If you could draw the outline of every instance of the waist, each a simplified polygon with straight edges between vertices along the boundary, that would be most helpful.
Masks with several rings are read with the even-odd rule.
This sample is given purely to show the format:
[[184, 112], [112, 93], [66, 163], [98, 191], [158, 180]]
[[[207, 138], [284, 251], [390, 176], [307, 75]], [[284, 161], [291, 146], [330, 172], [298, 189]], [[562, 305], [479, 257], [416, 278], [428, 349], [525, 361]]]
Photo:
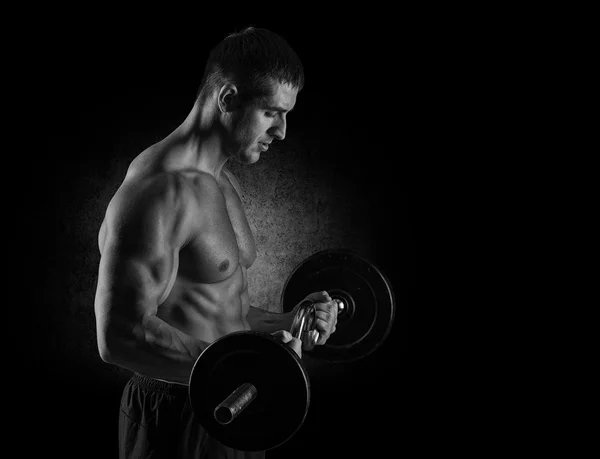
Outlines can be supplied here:
[[178, 383], [170, 382], [163, 380], [151, 378], [136, 372], [135, 372], [131, 379], [132, 383], [147, 391], [163, 393], [167, 395], [188, 396], [189, 386]]

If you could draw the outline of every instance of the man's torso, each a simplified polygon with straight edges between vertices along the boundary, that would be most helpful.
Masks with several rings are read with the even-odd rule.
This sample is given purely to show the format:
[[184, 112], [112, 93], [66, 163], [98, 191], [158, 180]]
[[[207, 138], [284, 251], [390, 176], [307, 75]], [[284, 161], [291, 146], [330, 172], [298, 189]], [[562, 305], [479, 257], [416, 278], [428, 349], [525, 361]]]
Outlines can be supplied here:
[[[249, 306], [248, 288], [246, 272], [256, 258], [255, 242], [231, 173], [223, 169], [218, 180], [209, 174], [195, 170], [160, 170], [144, 165], [137, 171], [128, 175], [117, 194], [135, 181], [152, 180], [153, 175], [166, 174], [177, 174], [177, 180], [183, 180], [194, 189], [194, 198], [184, 211], [198, 213], [199, 218], [192, 220], [200, 222], [191, 229], [192, 236], [189, 242], [178, 251], [178, 259], [167, 290], [159, 301], [157, 316], [174, 327], [203, 341], [210, 342], [231, 332], [250, 329], [246, 317]], [[106, 221], [101, 228], [99, 238], [101, 248], [106, 231]]]

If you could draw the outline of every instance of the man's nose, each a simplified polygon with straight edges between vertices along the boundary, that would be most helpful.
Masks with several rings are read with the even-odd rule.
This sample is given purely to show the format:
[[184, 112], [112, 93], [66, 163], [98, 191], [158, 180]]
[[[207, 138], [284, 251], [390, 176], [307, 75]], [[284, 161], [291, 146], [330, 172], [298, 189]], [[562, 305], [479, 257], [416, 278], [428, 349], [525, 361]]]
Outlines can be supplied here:
[[286, 121], [283, 117], [279, 122], [270, 129], [270, 134], [278, 140], [282, 140], [285, 138], [287, 125]]

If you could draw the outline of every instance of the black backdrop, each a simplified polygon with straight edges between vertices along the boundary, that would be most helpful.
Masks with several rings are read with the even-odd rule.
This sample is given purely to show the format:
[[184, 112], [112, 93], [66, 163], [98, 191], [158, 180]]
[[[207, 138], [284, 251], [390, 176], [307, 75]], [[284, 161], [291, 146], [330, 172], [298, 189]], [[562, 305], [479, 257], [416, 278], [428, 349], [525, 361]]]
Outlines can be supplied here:
[[[34, 330], [24, 347], [22, 363], [31, 376], [25, 378], [25, 408], [19, 410], [19, 424], [31, 427], [19, 430], [32, 451], [56, 452], [61, 457], [116, 457], [115, 431], [120, 393], [119, 375], [98, 377], [99, 356], [89, 353], [96, 336], [72, 333], [70, 328], [92, 323], [94, 278], [77, 275], [82, 266], [97, 262], [89, 253], [90, 238], [81, 238], [81, 226], [101, 218], [99, 204], [107, 200], [106, 182], [123, 172], [113, 159], [123, 151], [141, 151], [153, 135], [179, 123], [197, 90], [208, 49], [230, 32], [250, 24], [271, 29], [284, 35], [300, 55], [307, 73], [307, 85], [299, 97], [293, 121], [319, 139], [328, 137], [328, 129], [310, 130], [315, 111], [329, 111], [332, 130], [342, 126], [353, 135], [352, 148], [332, 153], [331, 161], [341, 164], [341, 171], [361, 178], [366, 185], [373, 232], [373, 259], [389, 276], [397, 297], [398, 312], [393, 332], [375, 359], [347, 371], [353, 382], [339, 393], [335, 386], [316, 388], [311, 415], [295, 439], [269, 456], [292, 457], [292, 451], [307, 451], [307, 442], [323, 443], [311, 457], [347, 457], [363, 448], [374, 448], [370, 457], [381, 456], [386, 449], [403, 450], [404, 412], [410, 397], [407, 387], [407, 313], [415, 294], [415, 246], [411, 228], [411, 158], [415, 153], [412, 128], [420, 122], [417, 112], [407, 122], [406, 107], [414, 109], [419, 90], [405, 83], [410, 42], [400, 40], [400, 32], [391, 28], [379, 29], [372, 23], [305, 23], [297, 27], [272, 21], [232, 21], [194, 30], [188, 20], [183, 31], [146, 22], [93, 24], [84, 20], [39, 28], [35, 49], [35, 62], [28, 65], [35, 73], [30, 83], [32, 136], [39, 135], [43, 146], [21, 158], [30, 174], [29, 202], [24, 220], [33, 229], [35, 244], [27, 254], [24, 270], [36, 266], [35, 279], [27, 282], [30, 290], [18, 313], [23, 315], [23, 333]], [[330, 432], [330, 437], [320, 435], [323, 428]]]

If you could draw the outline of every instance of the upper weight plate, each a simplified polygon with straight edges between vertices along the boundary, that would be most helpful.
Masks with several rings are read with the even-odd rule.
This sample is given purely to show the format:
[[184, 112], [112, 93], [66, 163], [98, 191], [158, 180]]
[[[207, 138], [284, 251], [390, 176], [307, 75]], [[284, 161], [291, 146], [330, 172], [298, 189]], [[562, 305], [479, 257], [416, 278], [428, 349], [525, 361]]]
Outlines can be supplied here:
[[289, 312], [310, 293], [326, 290], [333, 299], [342, 301], [343, 309], [339, 309], [336, 330], [330, 337], [325, 345], [315, 347], [310, 354], [313, 358], [334, 362], [351, 362], [369, 355], [387, 338], [392, 326], [395, 315], [395, 301], [391, 286], [385, 275], [369, 261], [347, 250], [340, 249], [321, 251], [307, 258], [293, 271], [284, 286], [282, 297], [283, 312]]
[[[277, 447], [286, 441], [300, 428], [307, 414], [310, 400], [310, 387], [308, 377], [300, 359], [291, 348], [265, 333], [249, 331], [228, 334], [210, 344], [197, 359], [190, 378], [189, 393], [191, 404], [197, 419], [207, 432], [222, 444], [241, 451], [263, 451]], [[224, 425], [217, 422], [214, 416], [214, 409], [242, 383], [251, 383], [257, 388], [257, 397], [231, 423]]]

